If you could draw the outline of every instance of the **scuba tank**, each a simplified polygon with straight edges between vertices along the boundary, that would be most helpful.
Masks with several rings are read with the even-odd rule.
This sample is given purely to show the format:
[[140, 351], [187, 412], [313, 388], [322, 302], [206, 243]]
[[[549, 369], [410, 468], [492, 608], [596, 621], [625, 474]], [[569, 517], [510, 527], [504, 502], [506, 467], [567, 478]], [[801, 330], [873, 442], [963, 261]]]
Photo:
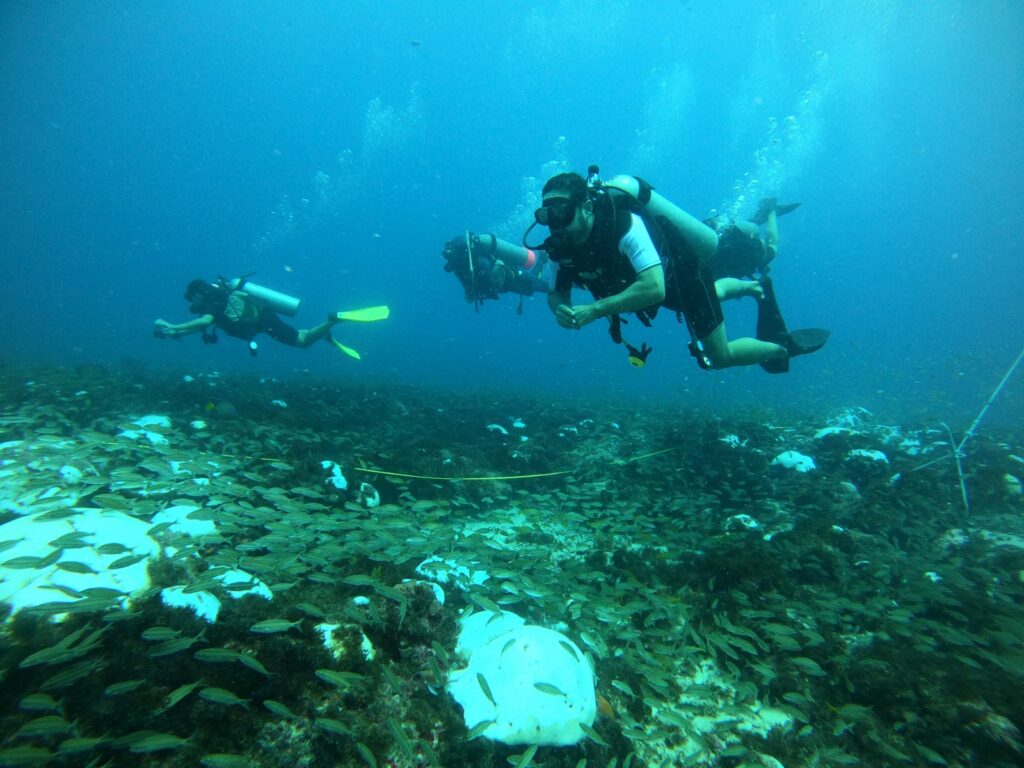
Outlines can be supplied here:
[[245, 277], [230, 279], [220, 278], [219, 283], [231, 291], [243, 291], [255, 300], [274, 312], [293, 317], [297, 314], [301, 300], [278, 291], [251, 282]]
[[501, 239], [492, 234], [481, 234], [476, 236], [476, 241], [482, 249], [484, 254], [492, 254], [509, 266], [527, 271], [536, 266], [538, 258], [536, 251]]
[[[465, 290], [465, 299], [473, 303], [476, 311], [486, 299], [498, 299], [501, 293], [516, 293], [522, 297], [542, 288], [546, 289], [546, 284], [538, 275], [547, 261], [546, 256], [532, 249], [503, 240], [491, 233], [477, 234], [467, 230], [463, 236], [453, 238], [445, 243], [442, 255], [446, 261], [444, 270], [455, 275]], [[517, 311], [521, 311], [522, 301]]]
[[[715, 230], [682, 209], [655, 191], [649, 183], [637, 177], [623, 175], [617, 176], [606, 182], [601, 179], [599, 166], [591, 165], [588, 169], [586, 182], [591, 199], [603, 190], [612, 190], [625, 194], [638, 204], [651, 219], [667, 223], [679, 237], [683, 239], [702, 263], [708, 263], [715, 255], [718, 245], [718, 236]], [[538, 245], [531, 245], [526, 241], [531, 231], [540, 223], [539, 219], [532, 222], [522, 236], [523, 249], [528, 251], [545, 250], [547, 241]]]
[[655, 191], [649, 184], [634, 176], [617, 176], [606, 182], [598, 182], [604, 187], [624, 192], [634, 199], [653, 217], [666, 220], [689, 245], [702, 262], [707, 263], [714, 257], [718, 244], [718, 236], [714, 230]]

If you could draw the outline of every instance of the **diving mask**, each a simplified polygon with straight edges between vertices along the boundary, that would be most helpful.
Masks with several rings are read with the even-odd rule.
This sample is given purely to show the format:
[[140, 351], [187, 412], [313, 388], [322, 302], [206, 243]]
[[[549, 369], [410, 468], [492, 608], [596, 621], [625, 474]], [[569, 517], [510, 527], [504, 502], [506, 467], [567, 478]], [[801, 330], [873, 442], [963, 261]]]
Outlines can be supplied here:
[[575, 218], [576, 210], [575, 204], [569, 199], [558, 197], [544, 201], [542, 207], [535, 210], [535, 222], [552, 230], [564, 229], [569, 226]]

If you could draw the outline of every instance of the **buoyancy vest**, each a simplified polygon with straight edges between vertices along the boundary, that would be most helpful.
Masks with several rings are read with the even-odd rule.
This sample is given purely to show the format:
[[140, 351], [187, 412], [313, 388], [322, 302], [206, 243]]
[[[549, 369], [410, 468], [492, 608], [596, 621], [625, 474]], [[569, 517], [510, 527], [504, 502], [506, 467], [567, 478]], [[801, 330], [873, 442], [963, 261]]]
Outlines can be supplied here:
[[587, 240], [579, 245], [569, 244], [558, 238], [550, 238], [547, 246], [550, 259], [558, 263], [559, 271], [556, 280], [556, 290], [561, 291], [573, 285], [589, 290], [597, 300], [621, 291], [635, 280], [636, 273], [628, 259], [619, 252], [619, 243], [632, 226], [633, 199], [623, 193], [601, 189], [590, 190], [590, 198], [594, 207], [594, 222]]
[[646, 326], [654, 318], [660, 305], [680, 313], [682, 309], [678, 286], [679, 276], [698, 269], [697, 255], [665, 217], [654, 217], [632, 196], [618, 189], [598, 187], [590, 190], [590, 199], [594, 204], [594, 224], [586, 241], [579, 245], [571, 245], [557, 238], [551, 238], [544, 244], [550, 259], [558, 263], [559, 270], [556, 279], [556, 291], [563, 292], [575, 285], [591, 292], [596, 300], [620, 293], [636, 280], [636, 272], [627, 256], [620, 253], [619, 244], [632, 225], [632, 214], [637, 214], [644, 223], [660, 257], [665, 274], [666, 296], [662, 303], [635, 313]]
[[229, 335], [234, 337], [248, 340], [257, 335], [262, 309], [258, 302], [243, 291], [235, 290], [228, 294], [225, 306], [218, 320], [218, 325]]

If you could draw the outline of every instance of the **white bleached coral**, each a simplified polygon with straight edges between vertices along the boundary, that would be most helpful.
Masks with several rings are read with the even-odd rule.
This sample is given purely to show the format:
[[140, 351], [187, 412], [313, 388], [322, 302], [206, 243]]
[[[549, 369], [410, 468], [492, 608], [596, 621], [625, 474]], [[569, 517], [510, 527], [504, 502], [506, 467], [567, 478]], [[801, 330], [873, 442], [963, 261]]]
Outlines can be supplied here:
[[585, 735], [580, 725], [592, 726], [597, 710], [593, 671], [582, 651], [567, 636], [547, 628], [524, 624], [522, 618], [505, 611], [498, 620], [491, 612], [479, 612], [462, 620], [457, 652], [469, 658], [466, 668], [452, 671], [447, 688], [463, 709], [467, 727], [472, 728], [486, 721], [493, 721], [482, 733], [482, 737], [510, 744], [569, 745], [577, 743]]
[[[74, 513], [58, 519], [46, 519], [45, 512], [25, 515], [0, 526], [0, 540], [18, 542], [4, 552], [5, 567], [0, 567], [0, 601], [10, 605], [13, 614], [25, 608], [50, 603], [73, 603], [81, 599], [73, 596], [95, 588], [113, 589], [123, 594], [122, 605], [127, 605], [131, 596], [150, 587], [147, 565], [149, 558], [159, 555], [160, 545], [146, 534], [151, 524], [121, 512], [87, 508], [75, 508]], [[69, 535], [86, 545], [61, 550], [57, 557], [51, 541]], [[40, 567], [14, 567], [36, 559], [45, 562], [48, 557], [53, 561]], [[136, 561], [123, 564], [126, 557]]]
[[770, 464], [776, 466], [780, 466], [788, 469], [792, 469], [802, 473], [809, 472], [817, 468], [813, 458], [797, 451], [790, 450], [780, 454], [771, 460]]

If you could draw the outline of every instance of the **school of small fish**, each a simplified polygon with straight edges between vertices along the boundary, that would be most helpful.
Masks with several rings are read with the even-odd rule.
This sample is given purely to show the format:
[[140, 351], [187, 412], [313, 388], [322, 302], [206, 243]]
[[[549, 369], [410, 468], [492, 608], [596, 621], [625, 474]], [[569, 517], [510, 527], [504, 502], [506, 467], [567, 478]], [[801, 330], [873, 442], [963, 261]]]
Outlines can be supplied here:
[[[1024, 519], [1019, 499], [1007, 497], [1002, 475], [1022, 470], [1021, 447], [1008, 437], [975, 462], [972, 519], [959, 515], [952, 462], [917, 472], [914, 467], [947, 451], [940, 431], [880, 426], [864, 411], [840, 413], [825, 433], [818, 424], [662, 412], [584, 403], [535, 402], [476, 393], [438, 405], [440, 393], [305, 380], [254, 382], [244, 377], [174, 378], [165, 373], [51, 368], [0, 372], [0, 525], [20, 519], [68, 528], [29, 553], [0, 534], [2, 576], [53, 596], [10, 615], [0, 635], [0, 676], [8, 706], [0, 734], [0, 766], [414, 766], [564, 765], [618, 767], [857, 765], [1015, 765], [1024, 755], [1018, 699], [1024, 672]], [[461, 614], [510, 609], [572, 637], [597, 674], [601, 716], [576, 747], [505, 746], [486, 740], [487, 721], [467, 729], [444, 686]], [[125, 514], [156, 544], [148, 553], [131, 538], [99, 540], [73, 522], [84, 510]], [[817, 468], [806, 473], [771, 464], [787, 449], [813, 454]], [[126, 581], [88, 581], [141, 567], [150, 585], [133, 593], [121, 590]], [[177, 599], [216, 602], [215, 620], [164, 601], [171, 587]], [[354, 481], [341, 489], [320, 464], [333, 461]], [[542, 694], [565, 696], [555, 684], [538, 682]]]

